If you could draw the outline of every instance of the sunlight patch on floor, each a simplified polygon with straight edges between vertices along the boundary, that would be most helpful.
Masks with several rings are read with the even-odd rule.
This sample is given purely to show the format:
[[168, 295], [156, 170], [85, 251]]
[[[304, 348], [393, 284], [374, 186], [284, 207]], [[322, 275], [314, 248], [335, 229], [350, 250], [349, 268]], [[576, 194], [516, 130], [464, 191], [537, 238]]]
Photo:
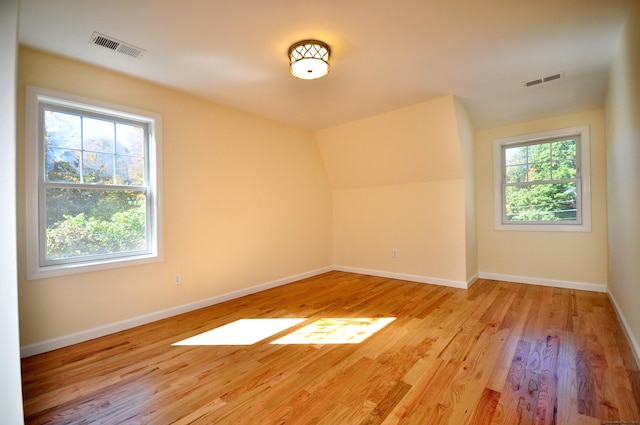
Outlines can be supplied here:
[[306, 320], [305, 318], [264, 318], [260, 319], [242, 319], [172, 344], [174, 346], [213, 345], [251, 345], [271, 336], [283, 331]]
[[327, 318], [316, 321], [309, 325], [304, 327], [273, 342], [270, 344], [355, 344], [363, 341], [396, 319], [387, 317], [388, 318]]

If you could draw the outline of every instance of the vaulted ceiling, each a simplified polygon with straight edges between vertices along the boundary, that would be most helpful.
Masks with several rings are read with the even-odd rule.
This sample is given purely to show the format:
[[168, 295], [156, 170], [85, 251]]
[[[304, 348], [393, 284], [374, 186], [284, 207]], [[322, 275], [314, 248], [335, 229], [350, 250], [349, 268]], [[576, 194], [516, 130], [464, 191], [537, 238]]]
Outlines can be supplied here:
[[[321, 129], [414, 104], [452, 93], [462, 101], [478, 129], [603, 106], [608, 70], [623, 27], [630, 0], [329, 0], [321, 1], [299, 0], [116, 0], [108, 2], [92, 0], [20, 0], [19, 40], [22, 44], [94, 64], [200, 96], [222, 104], [309, 129]], [[332, 46], [331, 71], [327, 78], [311, 81], [296, 80], [288, 73], [287, 49], [294, 41], [316, 37]], [[145, 50], [137, 59], [88, 42], [95, 31]], [[562, 78], [525, 88], [524, 82], [560, 73]]]

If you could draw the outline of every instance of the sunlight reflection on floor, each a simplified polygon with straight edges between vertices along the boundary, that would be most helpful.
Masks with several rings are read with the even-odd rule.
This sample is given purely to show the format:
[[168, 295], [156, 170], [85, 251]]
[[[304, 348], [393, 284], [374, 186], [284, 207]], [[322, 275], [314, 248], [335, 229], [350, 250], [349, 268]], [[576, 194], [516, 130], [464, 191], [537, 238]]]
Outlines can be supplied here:
[[251, 345], [307, 320], [304, 318], [264, 318], [260, 319], [241, 319], [223, 326], [205, 332], [173, 344], [173, 346], [214, 345]]
[[[271, 343], [280, 345], [285, 344], [355, 344], [363, 341], [396, 319], [392, 317], [385, 318], [325, 318], [316, 321]], [[308, 320], [304, 318], [262, 318], [260, 319], [242, 319], [172, 344], [174, 346], [225, 345], [251, 345]]]
[[363, 341], [396, 319], [394, 318], [325, 318], [317, 321], [277, 340], [272, 342], [272, 344], [355, 344]]

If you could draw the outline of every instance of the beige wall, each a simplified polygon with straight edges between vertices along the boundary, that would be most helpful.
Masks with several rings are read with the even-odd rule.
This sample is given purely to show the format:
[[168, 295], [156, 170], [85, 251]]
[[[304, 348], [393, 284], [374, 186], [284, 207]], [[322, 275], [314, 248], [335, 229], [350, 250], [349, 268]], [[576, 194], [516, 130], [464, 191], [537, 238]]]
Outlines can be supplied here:
[[609, 291], [619, 306], [621, 312], [634, 339], [636, 354], [640, 356], [640, 258], [640, 54], [640, 2], [632, 2], [625, 29], [611, 70], [606, 105], [607, 157], [610, 272], [609, 277]]
[[[336, 266], [361, 269], [376, 272], [385, 272], [422, 278], [433, 283], [457, 283], [461, 285], [466, 282], [466, 265], [464, 181], [460, 179], [444, 181], [334, 190], [334, 252]], [[398, 258], [392, 258], [393, 249], [398, 249]]]
[[[465, 173], [453, 96], [445, 96], [434, 100], [317, 132], [318, 141], [333, 190], [334, 216], [334, 262], [337, 266], [421, 277], [428, 281], [449, 281], [460, 284], [467, 282], [465, 207]], [[391, 257], [393, 249], [398, 250], [398, 258]]]
[[[606, 186], [604, 110], [596, 110], [587, 112], [528, 122], [481, 131], [476, 134], [476, 173], [479, 269], [484, 273], [506, 275], [514, 277], [544, 279], [559, 282], [569, 282], [581, 284], [600, 285], [603, 291], [607, 281], [607, 247]], [[493, 141], [502, 138], [577, 126], [590, 125], [591, 170], [592, 232], [543, 232], [494, 230], [493, 180]]]
[[[102, 326], [319, 269], [331, 265], [331, 192], [313, 133], [264, 119], [116, 73], [25, 48], [19, 50], [18, 111], [18, 241], [21, 342], [26, 345]], [[24, 112], [25, 88], [29, 84], [160, 113], [163, 118], [163, 164], [164, 262], [34, 281], [25, 281]], [[182, 285], [173, 285], [173, 273], [182, 273]]]

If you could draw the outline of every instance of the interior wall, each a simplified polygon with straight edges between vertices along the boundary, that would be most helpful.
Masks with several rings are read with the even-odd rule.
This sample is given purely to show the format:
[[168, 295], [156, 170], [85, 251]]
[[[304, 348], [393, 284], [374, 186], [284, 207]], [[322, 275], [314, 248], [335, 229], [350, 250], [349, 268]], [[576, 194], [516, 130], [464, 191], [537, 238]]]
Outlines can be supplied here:
[[[330, 188], [313, 132], [274, 122], [117, 73], [27, 48], [19, 49], [18, 120], [18, 241], [21, 335], [23, 346], [107, 325], [331, 266], [332, 201]], [[160, 113], [163, 120], [163, 174], [164, 262], [30, 281], [25, 278], [24, 113], [26, 84], [28, 84]], [[174, 273], [182, 274], [182, 285], [173, 285]]]
[[[602, 109], [522, 123], [476, 132], [476, 165], [479, 268], [482, 274], [500, 275], [515, 281], [547, 280], [553, 283], [587, 284], [591, 287], [604, 291], [607, 283], [607, 229], [604, 112]], [[592, 232], [551, 232], [494, 230], [494, 208], [493, 143], [496, 139], [577, 126], [586, 124], [590, 126], [591, 186]]]
[[3, 423], [12, 424], [23, 424], [23, 420], [19, 334], [18, 307], [16, 239], [16, 191], [15, 187], [16, 177], [16, 80], [17, 54], [18, 0], [3, 0], [0, 4], [0, 71], [0, 110], [2, 117], [0, 124], [0, 196], [0, 271], [0, 330], [0, 384], [0, 410]]
[[[317, 132], [318, 142], [333, 191], [334, 220], [334, 263], [340, 267], [407, 275], [429, 281], [466, 285], [467, 277], [465, 226], [465, 176], [453, 97], [446, 96], [427, 102]], [[397, 257], [392, 256], [395, 249]]]
[[457, 98], [454, 98], [454, 102], [459, 139], [462, 148], [461, 153], [465, 179], [465, 228], [466, 250], [466, 278], [469, 283], [477, 277], [479, 271], [478, 266], [476, 211], [476, 203], [475, 156], [475, 150], [474, 129], [465, 107]]
[[640, 218], [640, 54], [640, 2], [632, 2], [627, 21], [610, 73], [606, 107], [608, 206], [609, 246], [609, 290], [613, 298], [617, 303], [633, 339], [637, 355], [640, 356], [640, 278]]
[[[380, 272], [392, 273], [408, 279], [463, 287], [466, 283], [465, 262], [465, 229], [464, 180], [443, 181], [369, 187], [336, 189], [334, 193], [334, 251], [336, 266], [357, 269], [376, 275]], [[397, 250], [397, 258], [393, 258], [393, 250]]]

